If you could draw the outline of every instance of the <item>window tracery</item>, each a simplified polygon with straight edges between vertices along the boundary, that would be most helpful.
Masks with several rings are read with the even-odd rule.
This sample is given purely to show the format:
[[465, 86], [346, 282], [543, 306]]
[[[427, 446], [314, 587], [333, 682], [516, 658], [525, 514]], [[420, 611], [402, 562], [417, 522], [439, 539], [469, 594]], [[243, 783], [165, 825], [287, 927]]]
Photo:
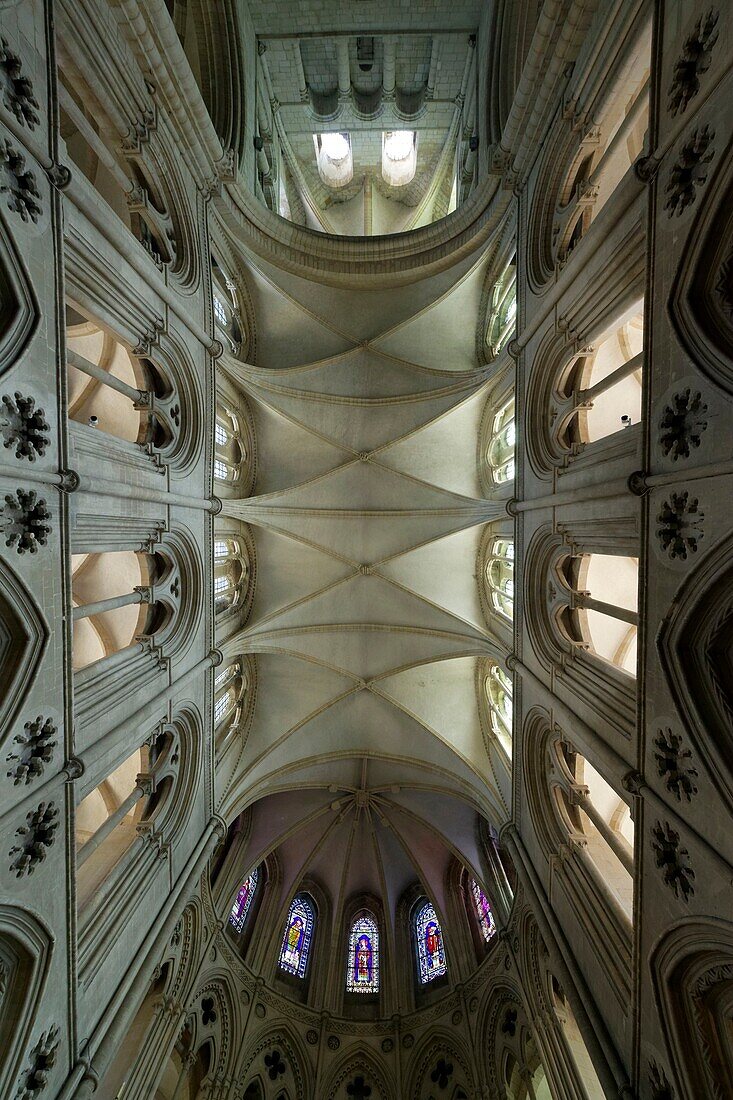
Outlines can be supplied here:
[[375, 919], [370, 913], [363, 913], [352, 923], [348, 940], [348, 952], [346, 982], [346, 988], [348, 993], [377, 993], [379, 989], [379, 929]]
[[279, 957], [279, 969], [300, 979], [304, 979], [307, 971], [312, 937], [315, 926], [315, 909], [309, 898], [303, 894], [295, 896], [290, 906]]
[[246, 335], [243, 324], [237, 287], [221, 263], [212, 254], [211, 259], [212, 298], [214, 322], [217, 334], [229, 352], [235, 355], [239, 354]]
[[486, 562], [485, 575], [491, 607], [509, 621], [513, 619], [514, 587], [514, 542], [512, 538], [501, 536], [493, 539], [489, 555]]
[[491, 434], [486, 451], [486, 459], [494, 485], [500, 486], [514, 481], [515, 473], [515, 451], [516, 435], [514, 394], [502, 404], [493, 417]]
[[219, 673], [214, 679], [214, 724], [216, 745], [219, 750], [228, 740], [230, 735], [239, 725], [245, 709], [245, 702], [249, 686], [248, 667], [240, 660], [235, 660]]
[[242, 884], [238, 892], [230, 913], [229, 922], [237, 933], [241, 933], [245, 926], [258, 885], [259, 869], [255, 868]]
[[498, 663], [494, 662], [490, 666], [488, 673], [484, 679], [484, 690], [489, 712], [491, 727], [496, 737], [507, 755], [511, 760], [513, 741], [512, 688], [512, 679]]
[[584, 351], [574, 356], [560, 374], [557, 389], [557, 406], [554, 432], [557, 445], [563, 452], [575, 454], [586, 444], [590, 444], [640, 422], [641, 411], [644, 328], [643, 304], [638, 303], [632, 309], [603, 333]]
[[485, 340], [490, 359], [495, 359], [513, 336], [516, 326], [517, 299], [516, 294], [516, 254], [513, 254], [504, 267], [495, 282], [491, 294], [486, 329]]
[[247, 449], [237, 414], [222, 404], [217, 404], [214, 438], [214, 480], [230, 485], [237, 483], [241, 479], [242, 469], [248, 458]]
[[249, 581], [250, 567], [246, 548], [241, 538], [228, 532], [216, 535], [214, 543], [214, 564], [213, 579], [215, 615], [219, 616], [240, 606], [243, 602]]
[[554, 610], [570, 641], [585, 647], [596, 655], [631, 676], [636, 676], [637, 631], [638, 625], [638, 558], [625, 556], [586, 553], [567, 555], [558, 565], [558, 575], [563, 582], [553, 595]]
[[446, 961], [442, 931], [433, 906], [428, 900], [417, 906], [413, 919], [413, 926], [418, 972], [421, 984], [425, 985], [447, 973]]

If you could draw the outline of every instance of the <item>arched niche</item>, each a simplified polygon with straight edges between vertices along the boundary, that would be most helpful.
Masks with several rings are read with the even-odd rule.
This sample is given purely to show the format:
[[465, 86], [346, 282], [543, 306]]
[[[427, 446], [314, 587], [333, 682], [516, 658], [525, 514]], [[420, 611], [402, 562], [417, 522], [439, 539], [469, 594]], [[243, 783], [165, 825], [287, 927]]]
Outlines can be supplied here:
[[674, 326], [686, 352], [711, 381], [729, 394], [733, 394], [733, 280], [731, 275], [730, 248], [733, 231], [733, 168], [729, 149], [720, 151], [717, 161], [720, 169], [704, 190], [702, 204], [690, 228], [683, 252], [686, 262], [680, 266], [670, 299], [670, 310]]
[[16, 362], [26, 349], [37, 327], [40, 313], [34, 293], [11, 237], [0, 217], [0, 376]]
[[733, 662], [730, 645], [733, 640], [733, 540], [728, 538], [717, 545], [713, 551], [706, 555], [676, 593], [671, 609], [663, 623], [657, 639], [661, 661], [670, 691], [695, 747], [729, 806], [733, 805]]
[[48, 628], [39, 610], [25, 586], [7, 564], [0, 558], [0, 675], [3, 685], [2, 699], [0, 699], [0, 742], [23, 703], [34, 679], [48, 640]]
[[308, 1058], [297, 1034], [282, 1020], [266, 1026], [256, 1037], [243, 1058], [240, 1079], [248, 1083], [244, 1095], [250, 1097], [249, 1089], [253, 1090], [251, 1095], [263, 1100], [278, 1099], [283, 1095], [294, 1100], [308, 1100], [313, 1094], [314, 1084]]
[[437, 1029], [430, 1032], [410, 1058], [410, 1064], [406, 1100], [431, 1100], [436, 1096], [444, 1096], [450, 1100], [456, 1100], [460, 1097], [465, 1100], [475, 1095], [476, 1091], [471, 1071], [468, 1053], [457, 1043], [455, 1034], [450, 1035]]
[[33, 1028], [36, 1022], [37, 1011], [44, 986], [52, 949], [50, 937], [37, 919], [28, 912], [9, 905], [0, 905], [0, 1034], [0, 1096], [11, 1096]]
[[733, 1029], [733, 926], [731, 922], [713, 918], [700, 918], [686, 921], [669, 931], [652, 954], [650, 962], [669, 1055], [684, 1096], [723, 1100], [733, 1094], [733, 1049], [729, 1038]]
[[322, 1093], [324, 1100], [349, 1100], [353, 1094], [346, 1091], [355, 1082], [358, 1089], [358, 1078], [362, 1079], [364, 1086], [371, 1088], [370, 1100], [396, 1100], [394, 1085], [388, 1077], [385, 1068], [367, 1051], [363, 1050], [356, 1054], [346, 1055], [334, 1068]]

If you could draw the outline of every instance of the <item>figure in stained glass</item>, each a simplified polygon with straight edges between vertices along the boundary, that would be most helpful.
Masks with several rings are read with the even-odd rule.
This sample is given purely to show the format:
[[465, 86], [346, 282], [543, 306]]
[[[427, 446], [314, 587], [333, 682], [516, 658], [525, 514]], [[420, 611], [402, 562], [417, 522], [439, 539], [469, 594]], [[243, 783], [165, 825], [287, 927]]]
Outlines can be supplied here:
[[300, 978], [305, 977], [315, 916], [314, 907], [306, 896], [300, 894], [291, 903], [282, 944], [279, 963], [281, 969]]
[[379, 944], [379, 935], [376, 923], [371, 917], [365, 915], [356, 920], [352, 926], [349, 938], [349, 953], [347, 977], [347, 991], [352, 992], [360, 992], [373, 993], [379, 990], [379, 966], [378, 962]]
[[483, 937], [488, 943], [496, 931], [495, 921], [487, 898], [476, 881], [472, 880], [471, 886], [475, 904], [477, 916]]
[[419, 907], [415, 915], [415, 937], [417, 946], [418, 966], [421, 982], [425, 984], [436, 978], [445, 975], [447, 970], [441, 929], [433, 906], [427, 902]]
[[257, 886], [258, 876], [258, 871], [256, 867], [241, 886], [232, 908], [229, 919], [231, 925], [239, 932], [243, 930]]

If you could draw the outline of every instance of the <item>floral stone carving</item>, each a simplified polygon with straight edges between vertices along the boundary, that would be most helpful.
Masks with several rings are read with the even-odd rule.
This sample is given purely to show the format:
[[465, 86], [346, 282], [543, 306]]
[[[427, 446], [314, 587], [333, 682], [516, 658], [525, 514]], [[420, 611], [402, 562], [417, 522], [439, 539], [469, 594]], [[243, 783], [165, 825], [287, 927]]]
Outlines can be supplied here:
[[682, 747], [682, 740], [668, 728], [659, 731], [654, 741], [657, 750], [655, 754], [659, 776], [664, 779], [667, 789], [681, 801], [683, 795], [689, 802], [698, 789], [693, 780], [699, 775], [690, 762], [691, 754], [690, 750]]
[[23, 732], [16, 735], [13, 741], [19, 748], [7, 756], [7, 763], [12, 764], [6, 775], [14, 780], [14, 786], [23, 782], [27, 784], [44, 773], [45, 765], [51, 762], [57, 742], [55, 736], [57, 729], [50, 719], [44, 720], [40, 714], [35, 720], [25, 723]]
[[672, 82], [669, 89], [668, 109], [673, 117], [684, 112], [691, 99], [700, 91], [700, 77], [709, 70], [712, 58], [712, 50], [718, 38], [717, 26], [719, 13], [711, 9], [706, 15], [699, 18], [684, 44], [682, 54], [675, 64]]
[[660, 431], [659, 440], [664, 455], [675, 460], [689, 457], [692, 449], [699, 447], [702, 435], [708, 426], [707, 416], [708, 406], [702, 399], [700, 391], [694, 392], [688, 388], [674, 395], [663, 411], [659, 426]]
[[32, 131], [41, 121], [37, 111], [39, 104], [33, 93], [33, 86], [31, 80], [23, 75], [20, 57], [9, 49], [7, 40], [0, 36], [0, 83], [4, 106], [13, 113], [19, 123], [28, 126]]
[[4, 412], [0, 421], [0, 430], [3, 436], [5, 449], [15, 447], [16, 458], [27, 458], [31, 461], [35, 461], [36, 455], [43, 455], [49, 443], [49, 435], [50, 427], [45, 418], [44, 409], [35, 407], [35, 399], [30, 396], [24, 398], [17, 390], [12, 398], [5, 394], [2, 398]]
[[657, 516], [657, 533], [662, 549], [669, 553], [670, 558], [686, 559], [689, 552], [697, 552], [699, 542], [703, 537], [702, 525], [705, 513], [698, 509], [698, 498], [690, 498], [688, 492], [670, 494], [669, 499], [664, 502]]
[[26, 814], [26, 824], [16, 829], [16, 836], [21, 841], [8, 852], [11, 858], [10, 868], [18, 878], [32, 874], [38, 864], [45, 859], [48, 848], [52, 845], [59, 822], [59, 812], [54, 803], [41, 802], [36, 810]]
[[44, 498], [37, 498], [37, 493], [33, 490], [26, 492], [19, 488], [15, 494], [6, 494], [2, 515], [6, 546], [14, 546], [20, 555], [28, 551], [32, 553], [37, 552], [39, 545], [46, 545], [48, 535], [52, 529], [46, 521], [51, 517]]
[[652, 830], [652, 845], [657, 867], [662, 870], [664, 883], [674, 890], [676, 896], [686, 901], [694, 894], [693, 882], [695, 873], [691, 866], [687, 849], [681, 846], [679, 833], [668, 824], [657, 821]]
[[40, 196], [33, 173], [25, 169], [25, 157], [6, 139], [0, 139], [0, 194], [6, 194], [8, 208], [21, 216], [22, 220], [36, 222], [43, 211], [39, 201]]
[[694, 131], [689, 141], [683, 145], [677, 162], [672, 167], [666, 188], [667, 200], [664, 206], [670, 217], [680, 214], [695, 201], [697, 190], [707, 179], [708, 170], [707, 166], [714, 158], [714, 149], [710, 148], [715, 135], [713, 130], [706, 126]]
[[15, 1100], [35, 1100], [45, 1088], [48, 1080], [49, 1072], [55, 1064], [59, 1041], [59, 1029], [54, 1026], [47, 1031], [42, 1033], [38, 1041], [32, 1049], [29, 1066], [22, 1072], [18, 1091], [15, 1095]]

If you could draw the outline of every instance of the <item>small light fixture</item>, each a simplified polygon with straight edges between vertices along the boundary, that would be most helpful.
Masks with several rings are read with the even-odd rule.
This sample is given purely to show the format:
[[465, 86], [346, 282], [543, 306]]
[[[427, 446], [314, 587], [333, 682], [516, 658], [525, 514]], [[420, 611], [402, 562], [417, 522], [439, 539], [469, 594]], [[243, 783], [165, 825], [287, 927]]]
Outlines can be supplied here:
[[624, 428], [628, 427], [632, 425], [632, 420], [631, 416], [627, 414], [622, 414], [620, 419]]
[[99, 420], [96, 415], [91, 415], [88, 420], [88, 426], [93, 428], [97, 428]]

